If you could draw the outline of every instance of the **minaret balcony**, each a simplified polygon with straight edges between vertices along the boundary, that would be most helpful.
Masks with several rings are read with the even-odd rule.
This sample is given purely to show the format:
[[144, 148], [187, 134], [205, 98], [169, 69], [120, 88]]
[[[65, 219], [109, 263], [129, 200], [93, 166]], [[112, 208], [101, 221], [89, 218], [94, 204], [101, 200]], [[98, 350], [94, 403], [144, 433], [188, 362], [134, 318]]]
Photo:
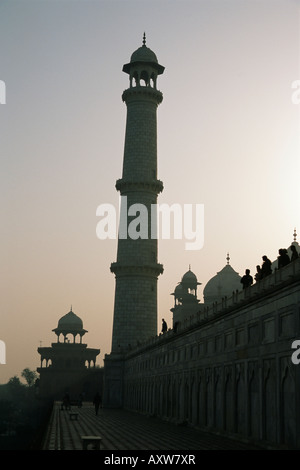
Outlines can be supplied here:
[[121, 193], [141, 190], [157, 194], [163, 191], [163, 182], [159, 180], [147, 181], [125, 181], [122, 179], [118, 179], [115, 186], [117, 190], [121, 192]]
[[122, 95], [122, 99], [125, 103], [131, 100], [142, 99], [146, 99], [152, 101], [153, 101], [158, 104], [162, 103], [163, 97], [163, 96], [162, 92], [156, 89], [149, 86], [145, 86], [140, 85], [136, 86], [133, 86], [125, 90]]
[[156, 277], [163, 273], [163, 265], [158, 263], [140, 264], [142, 265], [133, 264], [131, 265], [127, 264], [125, 265], [121, 263], [115, 262], [111, 263], [110, 270], [114, 273], [120, 277], [122, 275], [126, 276], [130, 275], [145, 276], [151, 276]]

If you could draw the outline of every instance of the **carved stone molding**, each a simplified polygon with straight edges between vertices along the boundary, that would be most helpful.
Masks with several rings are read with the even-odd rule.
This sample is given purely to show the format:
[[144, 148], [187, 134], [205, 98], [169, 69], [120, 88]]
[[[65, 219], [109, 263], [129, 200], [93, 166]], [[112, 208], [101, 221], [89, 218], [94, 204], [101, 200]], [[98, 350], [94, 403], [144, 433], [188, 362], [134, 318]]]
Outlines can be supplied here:
[[111, 263], [110, 270], [118, 276], [126, 276], [130, 275], [145, 276], [157, 277], [158, 275], [163, 273], [163, 265], [156, 263], [145, 265], [125, 265], [115, 262], [116, 263]]
[[141, 99], [147, 99], [156, 103], [156, 104], [160, 104], [162, 102], [163, 98], [163, 93], [158, 90], [151, 87], [143, 86], [135, 86], [137, 87], [132, 87], [125, 90], [124, 91], [122, 95], [122, 100], [127, 103], [128, 102], [132, 100]]
[[130, 192], [142, 191], [144, 192], [146, 191], [157, 194], [163, 191], [163, 182], [159, 180], [147, 181], [125, 181], [122, 179], [118, 179], [115, 186], [117, 190], [121, 192], [121, 193]]

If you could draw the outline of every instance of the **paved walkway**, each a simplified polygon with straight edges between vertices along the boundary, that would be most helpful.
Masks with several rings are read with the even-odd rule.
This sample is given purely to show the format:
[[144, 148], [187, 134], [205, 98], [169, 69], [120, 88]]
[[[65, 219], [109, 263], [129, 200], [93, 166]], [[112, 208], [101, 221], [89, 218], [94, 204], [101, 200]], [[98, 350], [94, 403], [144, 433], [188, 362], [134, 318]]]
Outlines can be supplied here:
[[260, 450], [260, 448], [241, 442], [197, 430], [187, 426], [180, 426], [162, 421], [156, 418], [149, 417], [121, 410], [100, 409], [97, 417], [92, 403], [84, 403], [82, 408], [73, 407], [71, 411], [78, 412], [77, 419], [70, 419], [69, 412], [60, 408], [60, 403], [55, 403], [44, 444], [43, 450], [82, 450], [82, 435], [98, 435], [102, 437], [101, 450], [201, 450]]

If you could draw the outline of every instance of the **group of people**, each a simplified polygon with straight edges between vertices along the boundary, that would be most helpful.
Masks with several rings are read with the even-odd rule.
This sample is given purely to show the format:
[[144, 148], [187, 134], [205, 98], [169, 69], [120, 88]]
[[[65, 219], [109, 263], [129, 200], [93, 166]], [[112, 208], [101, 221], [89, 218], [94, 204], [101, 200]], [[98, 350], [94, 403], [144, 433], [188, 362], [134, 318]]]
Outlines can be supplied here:
[[[300, 257], [295, 246], [292, 244], [290, 248], [291, 252], [291, 258], [289, 255], [287, 249], [283, 248], [279, 249], [279, 255], [277, 259], [278, 263], [277, 269], [279, 269], [285, 266]], [[262, 258], [263, 261], [262, 266], [258, 265], [256, 267], [255, 281], [257, 282], [271, 274], [272, 274], [272, 263], [265, 254]], [[245, 289], [253, 284], [253, 278], [250, 273], [250, 269], [246, 269], [245, 274], [241, 279], [241, 282], [243, 286], [243, 289]]]
[[[97, 392], [93, 400], [93, 404], [95, 408], [95, 412], [97, 416], [98, 415], [99, 407], [102, 407], [102, 398], [99, 392]], [[66, 393], [63, 398], [61, 405], [61, 409], [71, 410], [71, 401], [69, 393]], [[77, 402], [77, 406], [81, 409], [83, 401], [83, 396], [81, 393]]]

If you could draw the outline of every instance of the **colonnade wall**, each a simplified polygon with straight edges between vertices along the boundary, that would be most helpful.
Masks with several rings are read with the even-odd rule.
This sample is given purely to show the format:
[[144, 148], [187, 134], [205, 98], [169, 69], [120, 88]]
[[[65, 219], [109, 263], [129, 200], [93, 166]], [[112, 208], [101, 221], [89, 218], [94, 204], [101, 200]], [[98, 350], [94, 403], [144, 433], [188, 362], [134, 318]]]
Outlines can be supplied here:
[[124, 408], [162, 418], [177, 423], [191, 425], [204, 429], [277, 447], [300, 448], [300, 364], [292, 362], [292, 356], [295, 351], [292, 347], [293, 342], [300, 339], [300, 259], [273, 275], [266, 282], [252, 286], [248, 290], [223, 301], [222, 305], [214, 305], [197, 315], [187, 318], [176, 333], [172, 330], [153, 339], [127, 354], [124, 364]]

